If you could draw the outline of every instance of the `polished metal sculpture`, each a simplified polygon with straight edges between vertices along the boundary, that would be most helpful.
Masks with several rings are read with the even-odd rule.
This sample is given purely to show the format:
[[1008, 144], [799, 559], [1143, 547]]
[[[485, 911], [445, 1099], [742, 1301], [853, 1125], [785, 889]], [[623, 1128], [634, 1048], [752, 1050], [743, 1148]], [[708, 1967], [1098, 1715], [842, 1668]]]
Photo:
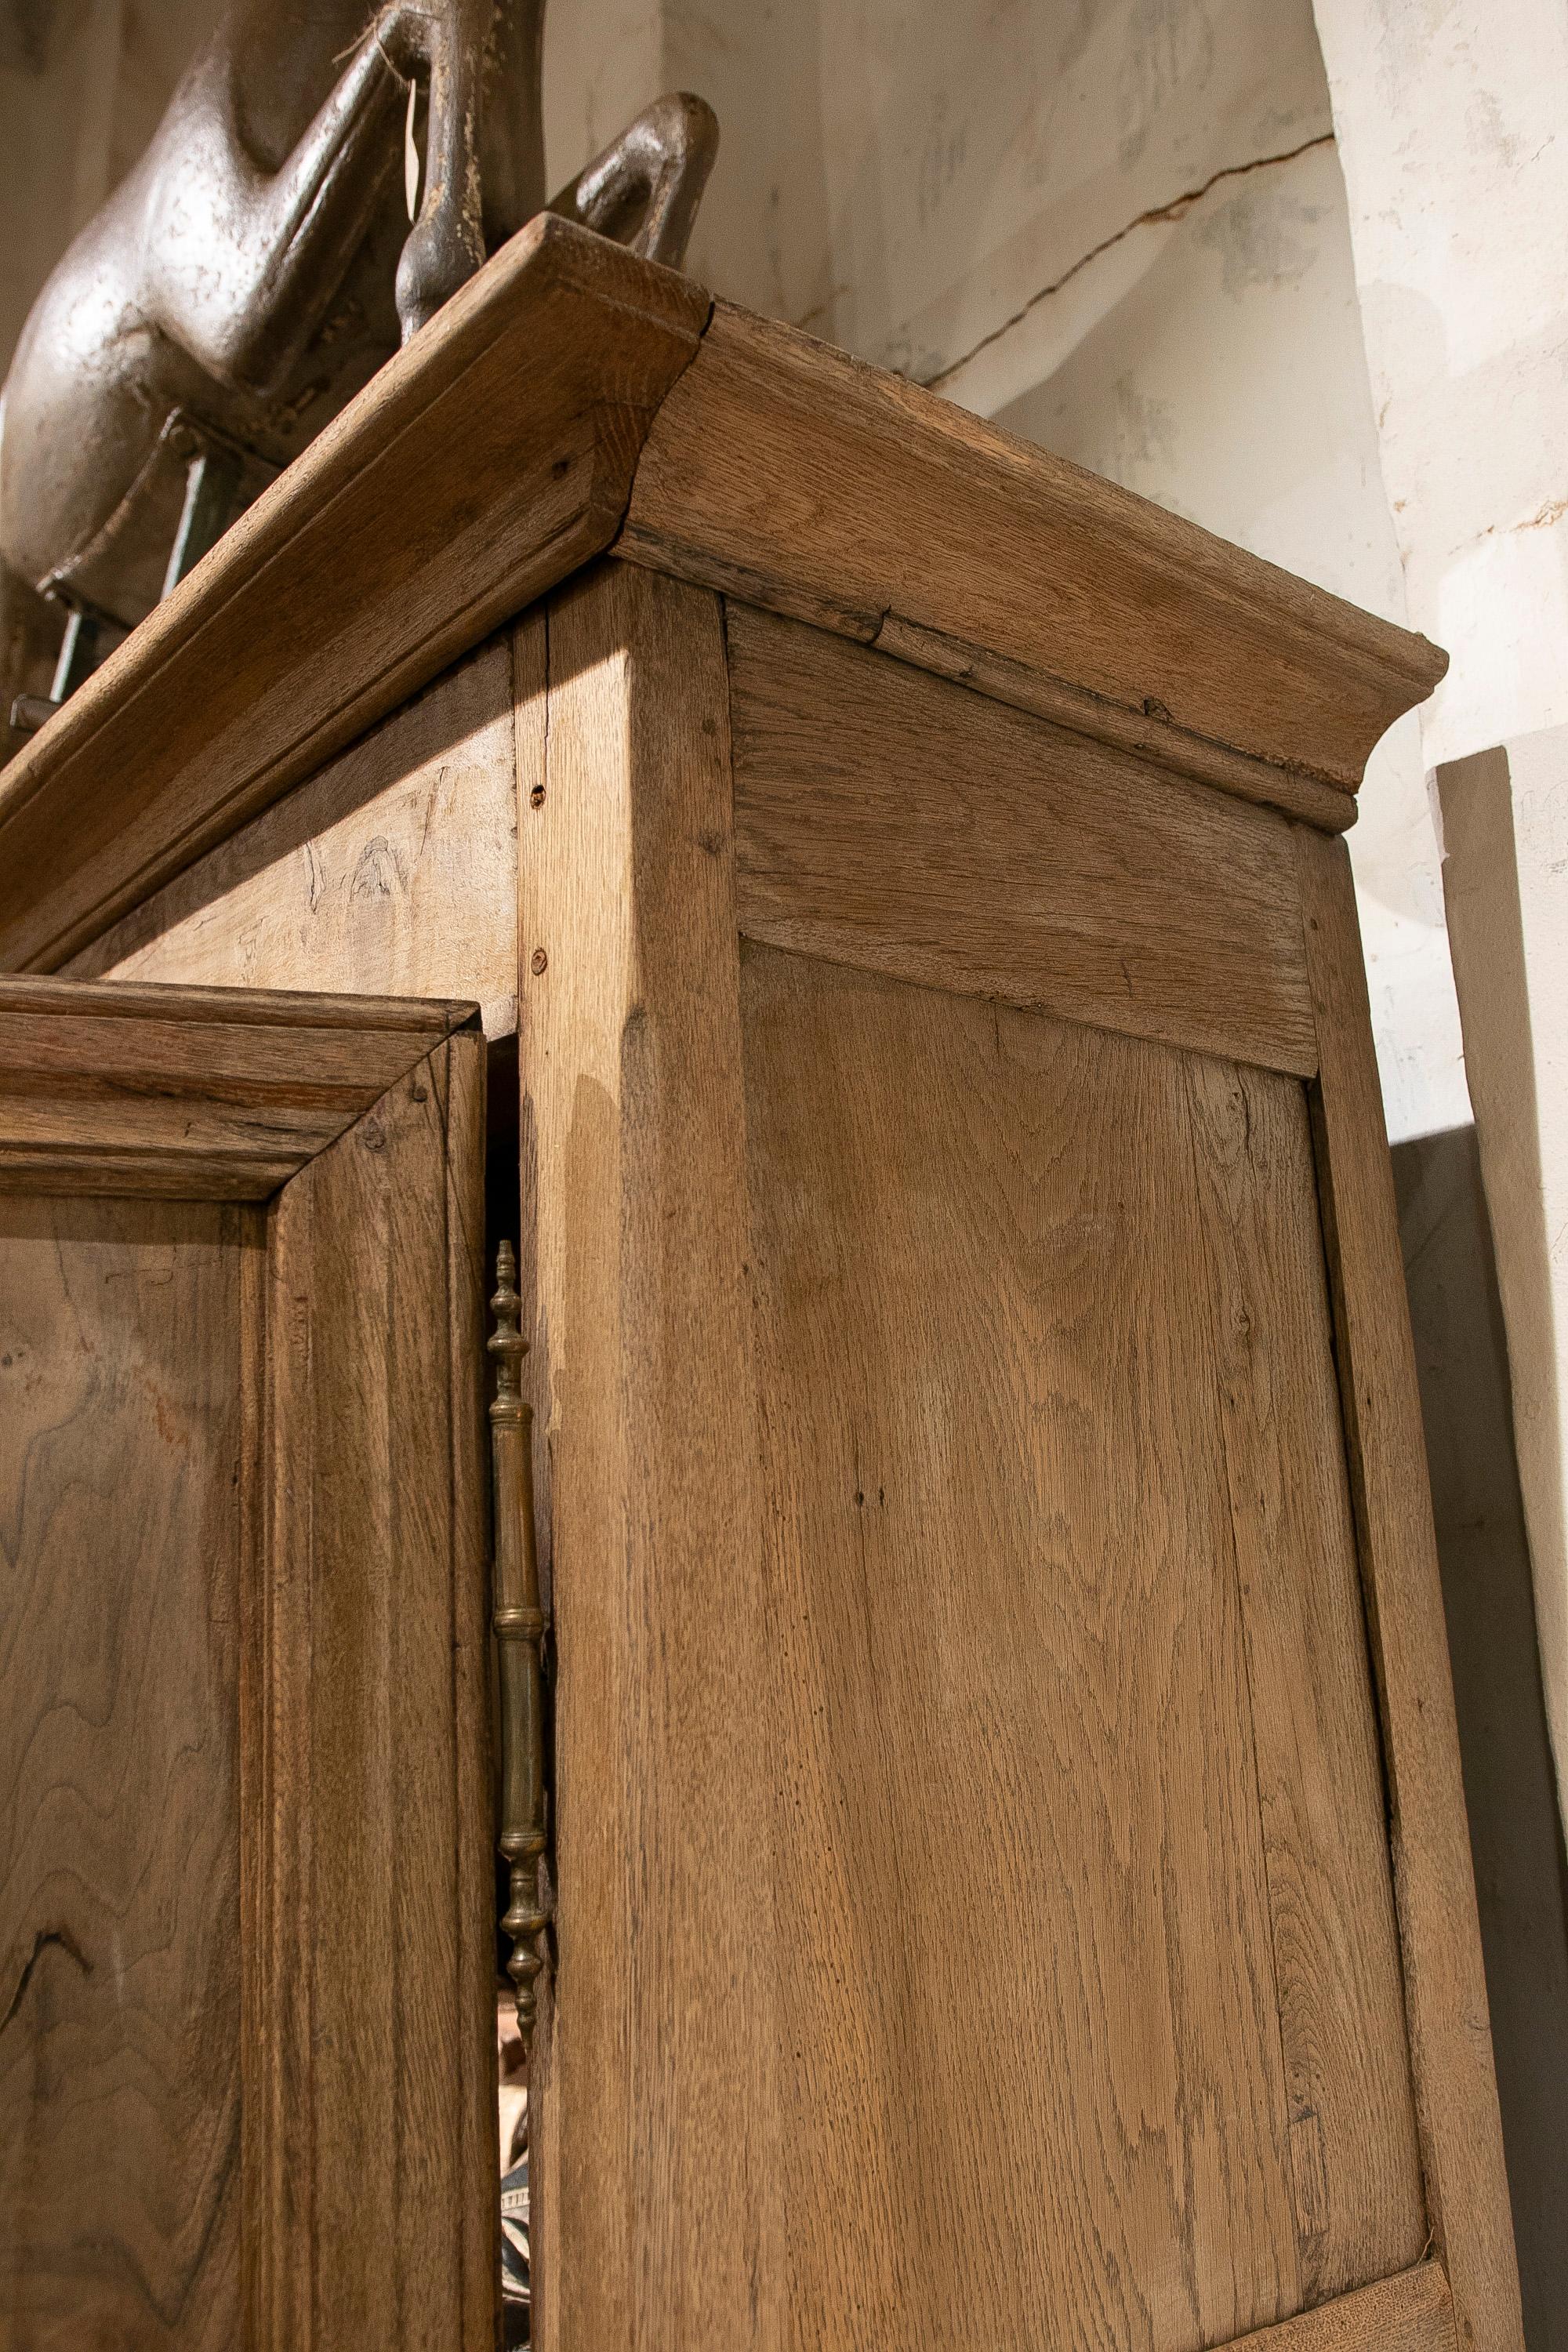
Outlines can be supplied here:
[[[18, 345], [0, 407], [0, 689], [15, 727], [37, 724], [181, 577], [261, 489], [508, 237], [544, 206], [541, 63], [544, 0], [437, 0], [382, 7], [367, 24], [365, 0], [232, 0], [216, 34], [188, 71], [142, 160], [72, 245], [39, 295]], [[717, 123], [702, 100], [677, 95], [651, 106], [551, 207], [667, 264], [679, 265], [717, 143]], [[13, 694], [29, 683], [65, 619], [50, 693]]]

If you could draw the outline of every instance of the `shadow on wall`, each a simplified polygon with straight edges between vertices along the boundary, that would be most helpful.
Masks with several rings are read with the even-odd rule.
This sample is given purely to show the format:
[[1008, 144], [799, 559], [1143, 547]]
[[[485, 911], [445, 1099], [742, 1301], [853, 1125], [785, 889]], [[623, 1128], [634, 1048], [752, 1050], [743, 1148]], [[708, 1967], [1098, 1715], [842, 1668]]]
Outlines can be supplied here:
[[1434, 1500], [1529, 2352], [1568, 2352], [1568, 1871], [1542, 1697], [1531, 1573], [1514, 1445], [1505, 1340], [1474, 1128], [1467, 1127], [1405, 1142], [1393, 1152]]

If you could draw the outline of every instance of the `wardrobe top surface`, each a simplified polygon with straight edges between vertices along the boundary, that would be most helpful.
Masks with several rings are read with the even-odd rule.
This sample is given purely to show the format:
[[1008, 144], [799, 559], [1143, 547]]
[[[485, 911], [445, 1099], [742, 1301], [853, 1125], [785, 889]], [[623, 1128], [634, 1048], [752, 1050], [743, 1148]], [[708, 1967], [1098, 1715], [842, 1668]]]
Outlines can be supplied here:
[[0, 774], [0, 970], [49, 970], [410, 696], [483, 636], [595, 557], [617, 554], [800, 618], [1143, 752], [1336, 829], [1350, 820], [1364, 759], [1389, 723], [1431, 691], [1447, 664], [1438, 650], [915, 385], [741, 309], [576, 226], [545, 215], [514, 237], [376, 377]]

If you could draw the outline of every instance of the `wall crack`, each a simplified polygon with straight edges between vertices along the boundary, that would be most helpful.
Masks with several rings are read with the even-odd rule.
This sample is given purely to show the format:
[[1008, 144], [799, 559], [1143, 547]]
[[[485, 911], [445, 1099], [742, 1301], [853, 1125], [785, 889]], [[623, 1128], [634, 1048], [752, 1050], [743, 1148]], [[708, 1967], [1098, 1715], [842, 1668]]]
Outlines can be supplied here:
[[932, 374], [919, 380], [929, 388], [935, 388], [950, 379], [983, 352], [1017, 326], [1043, 302], [1059, 291], [1088, 267], [1142, 226], [1178, 221], [1219, 184], [1289, 163], [1313, 150], [1335, 143], [1332, 131], [1314, 136], [1288, 150], [1219, 169], [1196, 187], [1184, 192], [1162, 205], [1146, 210], [1087, 251], [1057, 278], [1036, 291], [1020, 308], [978, 340], [966, 352]]

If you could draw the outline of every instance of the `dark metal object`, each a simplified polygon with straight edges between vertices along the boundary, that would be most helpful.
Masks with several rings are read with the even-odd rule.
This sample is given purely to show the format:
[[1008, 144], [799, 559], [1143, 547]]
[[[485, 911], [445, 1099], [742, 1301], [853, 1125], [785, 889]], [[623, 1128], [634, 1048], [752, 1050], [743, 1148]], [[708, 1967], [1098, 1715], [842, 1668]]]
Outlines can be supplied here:
[[[0, 445], [0, 562], [19, 584], [123, 632], [142, 618], [239, 512], [506, 239], [543, 206], [540, 77], [544, 0], [398, 0], [366, 21], [365, 0], [232, 0], [219, 29], [184, 78], [145, 154], [58, 264], [30, 314], [5, 384]], [[554, 208], [661, 260], [679, 265], [717, 142], [717, 123], [700, 100], [660, 100], [561, 195]], [[426, 122], [420, 203], [411, 226], [400, 167], [412, 100]], [[10, 655], [3, 710], [22, 678]]]
[[508, 1970], [515, 1990], [518, 2026], [525, 2054], [530, 2052], [537, 2011], [537, 1980], [544, 1965], [543, 1938], [550, 1916], [540, 1880], [547, 1847], [542, 1651], [546, 1622], [541, 1598], [535, 1546], [531, 1467], [531, 1410], [521, 1395], [521, 1360], [528, 1348], [521, 1334], [515, 1255], [510, 1243], [502, 1241], [498, 1251], [496, 1292], [490, 1303], [498, 1326], [487, 1344], [498, 1365], [495, 1396], [489, 1409], [494, 1486], [494, 1628], [499, 1652], [500, 1784], [499, 1849], [510, 1866], [510, 1902], [500, 1924], [513, 1943]]
[[20, 732], [34, 732], [128, 634], [121, 624], [83, 605], [70, 611], [47, 697], [23, 694], [16, 698], [11, 706], [10, 724]]

